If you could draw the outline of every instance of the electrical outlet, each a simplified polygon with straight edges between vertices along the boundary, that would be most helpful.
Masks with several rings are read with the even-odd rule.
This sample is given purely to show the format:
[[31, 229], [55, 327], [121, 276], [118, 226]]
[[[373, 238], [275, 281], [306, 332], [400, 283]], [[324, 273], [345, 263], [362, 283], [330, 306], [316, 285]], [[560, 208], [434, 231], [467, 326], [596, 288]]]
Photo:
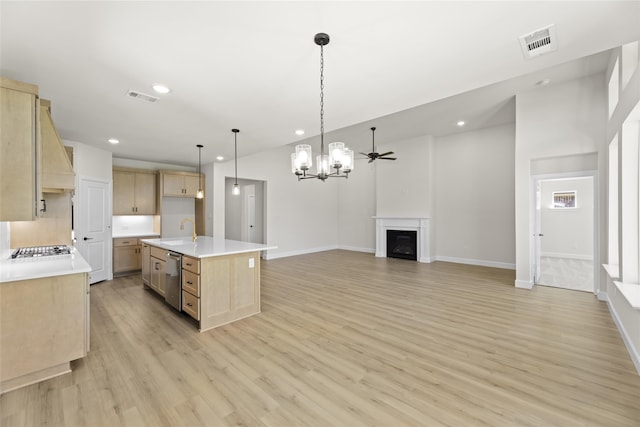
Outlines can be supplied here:
[[249, 268], [254, 268], [254, 258], [249, 258]]

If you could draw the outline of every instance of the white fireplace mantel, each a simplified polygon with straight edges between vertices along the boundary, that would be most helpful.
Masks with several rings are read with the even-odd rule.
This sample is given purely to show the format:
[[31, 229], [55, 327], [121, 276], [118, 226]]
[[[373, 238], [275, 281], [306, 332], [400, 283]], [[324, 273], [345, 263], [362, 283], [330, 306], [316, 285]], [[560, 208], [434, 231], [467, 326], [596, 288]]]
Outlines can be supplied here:
[[429, 250], [429, 224], [430, 218], [391, 217], [373, 216], [376, 221], [376, 257], [387, 257], [387, 230], [405, 230], [417, 232], [417, 258], [419, 262], [426, 263], [431, 262]]

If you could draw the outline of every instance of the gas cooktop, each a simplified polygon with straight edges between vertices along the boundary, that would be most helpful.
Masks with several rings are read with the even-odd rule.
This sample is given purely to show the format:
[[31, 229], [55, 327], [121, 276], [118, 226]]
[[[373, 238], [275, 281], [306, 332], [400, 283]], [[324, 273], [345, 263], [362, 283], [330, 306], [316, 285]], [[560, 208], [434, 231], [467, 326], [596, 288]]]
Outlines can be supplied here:
[[12, 253], [11, 258], [25, 258], [42, 257], [58, 255], [65, 255], [70, 254], [70, 248], [65, 245], [54, 245], [52, 246], [42, 246], [30, 247], [18, 248]]

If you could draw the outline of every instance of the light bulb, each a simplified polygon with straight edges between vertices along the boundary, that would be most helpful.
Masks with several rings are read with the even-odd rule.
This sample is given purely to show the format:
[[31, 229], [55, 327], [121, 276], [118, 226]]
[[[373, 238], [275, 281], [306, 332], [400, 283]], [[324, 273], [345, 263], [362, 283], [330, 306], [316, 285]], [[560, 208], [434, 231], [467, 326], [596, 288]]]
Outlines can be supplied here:
[[238, 195], [240, 194], [240, 190], [238, 184], [234, 184], [232, 192], [233, 195]]

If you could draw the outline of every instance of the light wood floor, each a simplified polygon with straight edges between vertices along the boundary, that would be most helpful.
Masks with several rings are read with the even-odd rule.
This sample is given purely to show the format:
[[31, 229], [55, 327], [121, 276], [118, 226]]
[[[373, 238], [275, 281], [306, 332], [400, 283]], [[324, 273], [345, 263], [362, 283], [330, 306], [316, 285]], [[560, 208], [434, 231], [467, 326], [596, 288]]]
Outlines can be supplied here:
[[262, 314], [201, 334], [190, 322], [142, 287], [139, 274], [93, 285], [91, 289], [91, 351], [89, 356], [73, 363], [73, 373], [5, 394], [0, 398], [2, 427], [51, 425], [78, 426], [194, 426], [201, 425], [292, 426], [296, 425], [359, 426], [449, 425], [454, 426], [640, 426], [640, 381], [605, 304], [586, 293], [539, 286], [531, 291], [514, 288], [514, 271], [443, 263], [423, 264], [346, 251], [333, 251], [262, 262]]

